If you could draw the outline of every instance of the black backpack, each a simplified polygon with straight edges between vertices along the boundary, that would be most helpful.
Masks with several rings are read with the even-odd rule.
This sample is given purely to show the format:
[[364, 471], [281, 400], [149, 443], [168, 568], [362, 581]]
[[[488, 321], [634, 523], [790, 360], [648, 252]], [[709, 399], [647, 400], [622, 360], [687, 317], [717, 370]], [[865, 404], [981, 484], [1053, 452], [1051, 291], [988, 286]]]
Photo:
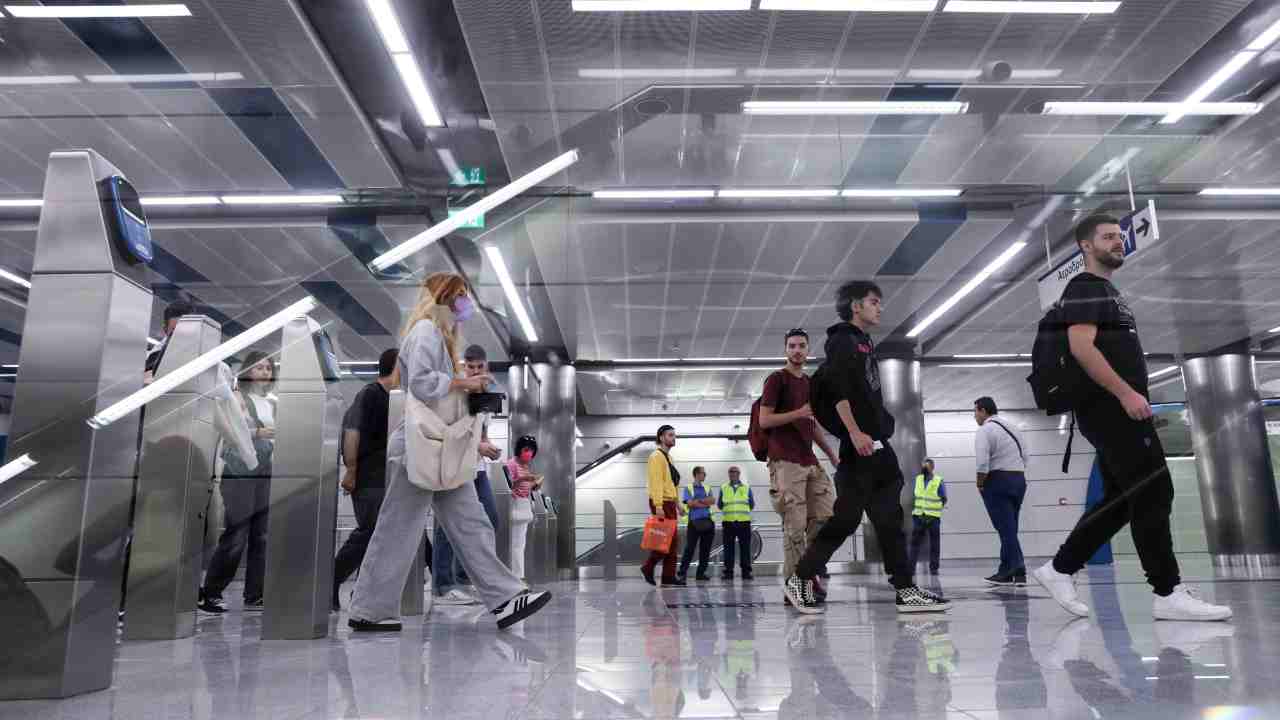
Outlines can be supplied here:
[[1061, 302], [1054, 304], [1039, 322], [1032, 350], [1032, 372], [1027, 378], [1037, 407], [1051, 416], [1072, 412], [1071, 430], [1063, 460], [1063, 473], [1068, 471], [1075, 426], [1074, 411], [1089, 381], [1070, 350], [1066, 323]]

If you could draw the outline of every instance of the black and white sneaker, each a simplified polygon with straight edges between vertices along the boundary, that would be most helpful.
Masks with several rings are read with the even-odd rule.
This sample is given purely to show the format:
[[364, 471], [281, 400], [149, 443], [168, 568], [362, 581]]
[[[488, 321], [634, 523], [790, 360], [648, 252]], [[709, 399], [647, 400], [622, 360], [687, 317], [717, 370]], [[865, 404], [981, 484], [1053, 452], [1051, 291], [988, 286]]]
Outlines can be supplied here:
[[950, 603], [940, 596], [914, 586], [897, 590], [896, 605], [898, 612], [905, 613], [936, 612], [946, 612], [950, 607]]
[[260, 613], [264, 611], [264, 605], [262, 597], [252, 600], [246, 600], [243, 605], [243, 612], [254, 613]]
[[227, 610], [221, 598], [216, 598], [202, 597], [197, 606], [198, 610], [207, 614], [225, 614]]
[[812, 580], [804, 580], [793, 574], [784, 585], [784, 595], [794, 609], [803, 614], [817, 614], [822, 612], [814, 595]]
[[525, 591], [492, 612], [496, 616], [499, 629], [505, 629], [528, 618], [539, 610], [551, 600], [551, 593], [546, 591], [531, 592]]

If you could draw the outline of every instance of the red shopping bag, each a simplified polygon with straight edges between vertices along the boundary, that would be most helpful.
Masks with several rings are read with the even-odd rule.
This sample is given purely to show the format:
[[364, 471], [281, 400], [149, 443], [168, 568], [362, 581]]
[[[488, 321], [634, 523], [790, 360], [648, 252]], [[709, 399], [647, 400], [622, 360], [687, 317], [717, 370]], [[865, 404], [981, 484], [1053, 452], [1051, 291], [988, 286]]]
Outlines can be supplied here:
[[645, 523], [641, 546], [642, 550], [664, 553], [669, 553], [676, 528], [676, 520], [650, 515]]

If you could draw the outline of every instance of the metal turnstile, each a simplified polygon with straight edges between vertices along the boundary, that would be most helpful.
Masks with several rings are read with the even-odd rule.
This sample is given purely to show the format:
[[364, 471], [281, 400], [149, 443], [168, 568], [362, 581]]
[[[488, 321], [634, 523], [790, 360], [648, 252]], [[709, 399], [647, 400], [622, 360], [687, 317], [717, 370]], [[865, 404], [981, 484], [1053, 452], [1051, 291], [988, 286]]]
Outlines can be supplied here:
[[531, 583], [551, 582], [558, 579], [557, 559], [558, 537], [558, 517], [556, 505], [552, 497], [535, 491], [532, 496], [534, 512], [534, 520], [529, 526], [526, 546], [525, 573], [527, 581]]
[[276, 437], [271, 481], [262, 639], [267, 640], [317, 639], [327, 636], [332, 596], [339, 473], [339, 448], [344, 401], [338, 387], [340, 375], [334, 348], [327, 334], [315, 320], [300, 316], [284, 327], [279, 377]]
[[[143, 437], [134, 510], [134, 531], [130, 552], [127, 582], [127, 610], [124, 638], [128, 640], [157, 640], [189, 637], [194, 634], [196, 613], [196, 588], [200, 581], [205, 515], [211, 493], [218, 439], [214, 423], [213, 393], [219, 371], [215, 366], [148, 404], [144, 418]], [[221, 325], [204, 316], [182, 316], [169, 340], [156, 374], [157, 379], [221, 344]]]
[[0, 548], [12, 586], [4, 616], [7, 642], [0, 642], [0, 700], [65, 697], [109, 687], [112, 683], [124, 554], [134, 485], [140, 415], [135, 411], [97, 430], [85, 422], [95, 414], [141, 389], [152, 299], [144, 261], [129, 254], [101, 194], [105, 184], [122, 177], [120, 171], [91, 149], [50, 153], [35, 249], [34, 266], [20, 352], [6, 463], [27, 456], [37, 464], [0, 484]]

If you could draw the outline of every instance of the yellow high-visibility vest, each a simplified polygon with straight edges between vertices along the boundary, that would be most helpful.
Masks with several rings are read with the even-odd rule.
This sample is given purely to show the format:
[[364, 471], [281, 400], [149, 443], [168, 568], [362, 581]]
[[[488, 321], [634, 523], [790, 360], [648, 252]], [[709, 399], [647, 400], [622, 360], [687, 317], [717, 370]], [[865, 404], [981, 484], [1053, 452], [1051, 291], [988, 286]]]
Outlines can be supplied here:
[[746, 483], [740, 483], [736, 490], [730, 482], [721, 486], [721, 500], [723, 504], [722, 517], [722, 522], [751, 522], [751, 511], [749, 502], [750, 488]]
[[943, 510], [943, 503], [939, 493], [943, 480], [942, 475], [934, 474], [931, 480], [926, 482], [923, 473], [915, 478], [914, 506], [913, 514], [922, 516], [940, 518]]

